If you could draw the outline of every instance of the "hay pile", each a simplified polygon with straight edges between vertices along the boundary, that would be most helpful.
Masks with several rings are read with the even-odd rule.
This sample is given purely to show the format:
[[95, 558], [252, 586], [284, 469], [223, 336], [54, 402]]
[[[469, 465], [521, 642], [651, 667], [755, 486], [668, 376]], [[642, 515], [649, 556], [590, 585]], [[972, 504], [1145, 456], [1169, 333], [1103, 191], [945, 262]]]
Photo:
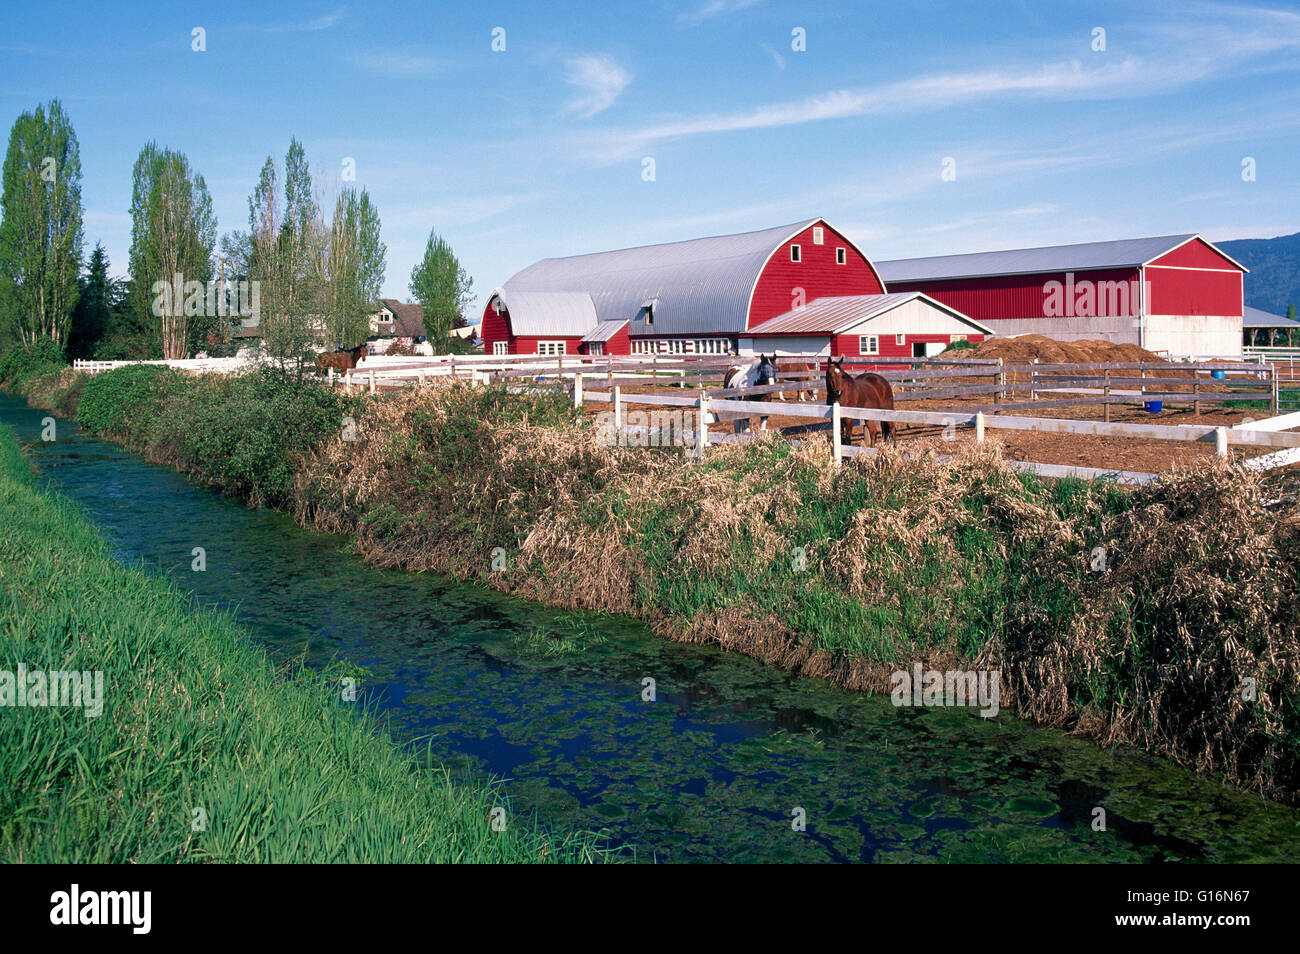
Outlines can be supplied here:
[[1001, 358], [1006, 362], [1031, 362], [1035, 359], [1043, 363], [1165, 362], [1164, 358], [1135, 344], [1097, 340], [1059, 341], [1040, 334], [1029, 334], [1011, 338], [991, 338], [964, 352], [963, 356], [982, 358]]

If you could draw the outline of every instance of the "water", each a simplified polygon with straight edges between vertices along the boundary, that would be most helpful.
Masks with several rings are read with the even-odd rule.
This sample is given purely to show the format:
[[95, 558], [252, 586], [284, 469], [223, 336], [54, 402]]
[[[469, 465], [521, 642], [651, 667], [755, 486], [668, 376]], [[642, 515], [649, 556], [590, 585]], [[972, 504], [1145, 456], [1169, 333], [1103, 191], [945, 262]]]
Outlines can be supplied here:
[[[315, 666], [341, 659], [363, 668], [362, 693], [385, 712], [397, 737], [429, 745], [437, 758], [470, 777], [502, 776], [518, 810], [533, 812], [547, 825], [602, 831], [642, 861], [1189, 861], [1300, 860], [1300, 815], [1126, 748], [1107, 751], [1054, 730], [1031, 727], [1006, 712], [988, 721], [966, 711], [896, 708], [884, 697], [849, 694], [722, 651], [661, 641], [631, 619], [554, 611], [436, 576], [370, 569], [349, 553], [347, 539], [303, 530], [278, 513], [249, 508], [117, 447], [78, 434], [74, 423], [59, 421], [57, 443], [40, 442], [41, 413], [0, 395], [0, 418], [13, 427], [52, 486], [79, 502], [125, 562], [144, 562], [170, 577], [200, 604], [232, 608], [251, 634], [280, 658], [302, 657]], [[191, 570], [194, 547], [205, 548], [206, 571]], [[646, 676], [656, 680], [656, 702], [641, 700]], [[1092, 830], [1095, 808], [1105, 809], [1106, 832]], [[806, 816], [806, 832], [791, 829], [798, 809]]]

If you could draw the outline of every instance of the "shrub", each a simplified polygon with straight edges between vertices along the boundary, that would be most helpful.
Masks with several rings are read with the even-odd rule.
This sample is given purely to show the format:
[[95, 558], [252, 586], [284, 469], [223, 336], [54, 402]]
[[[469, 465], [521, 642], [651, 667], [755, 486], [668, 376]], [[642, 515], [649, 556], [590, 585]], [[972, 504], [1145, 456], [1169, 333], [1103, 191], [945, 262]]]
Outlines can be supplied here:
[[151, 426], [156, 422], [166, 399], [180, 390], [186, 383], [183, 373], [164, 366], [152, 365], [138, 365], [124, 367], [92, 376], [83, 388], [77, 415], [78, 423], [92, 432], [116, 437], [139, 449], [143, 449], [148, 440]]
[[25, 385], [38, 378], [55, 375], [62, 371], [67, 365], [62, 346], [50, 338], [41, 336], [32, 345], [19, 345], [8, 350], [0, 359], [0, 387], [22, 393]]

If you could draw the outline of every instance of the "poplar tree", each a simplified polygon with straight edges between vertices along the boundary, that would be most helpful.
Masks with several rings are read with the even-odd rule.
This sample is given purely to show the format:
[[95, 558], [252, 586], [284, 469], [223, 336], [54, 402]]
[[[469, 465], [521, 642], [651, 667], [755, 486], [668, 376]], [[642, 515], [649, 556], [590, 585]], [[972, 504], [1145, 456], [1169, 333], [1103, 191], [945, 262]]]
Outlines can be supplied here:
[[155, 317], [165, 358], [186, 358], [195, 337], [217, 321], [205, 295], [213, 274], [212, 257], [216, 239], [216, 223], [210, 195], [202, 176], [193, 171], [184, 155], [149, 142], [143, 147], [133, 168], [132, 213], [132, 239], [130, 266], [133, 303], [144, 321], [149, 316]]
[[369, 320], [381, 291], [386, 268], [385, 263], [386, 248], [380, 238], [381, 227], [378, 212], [366, 191], [348, 188], [341, 191], [336, 201], [325, 253], [323, 285], [326, 297], [324, 312], [327, 339], [338, 347], [352, 347], [369, 336]]
[[75, 132], [58, 99], [19, 116], [12, 128], [3, 165], [0, 230], [0, 324], [6, 335], [30, 347], [40, 338], [50, 338], [62, 347], [66, 342], [77, 298], [84, 243], [79, 146]]

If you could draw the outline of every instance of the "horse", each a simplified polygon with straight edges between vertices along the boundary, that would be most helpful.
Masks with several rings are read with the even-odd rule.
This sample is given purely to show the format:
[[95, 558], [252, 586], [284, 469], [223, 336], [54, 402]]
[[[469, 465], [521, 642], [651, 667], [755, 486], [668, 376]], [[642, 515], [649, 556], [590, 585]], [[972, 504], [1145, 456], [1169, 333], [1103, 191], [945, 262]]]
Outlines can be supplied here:
[[[797, 372], [807, 372], [810, 376], [816, 374], [820, 367], [818, 363], [797, 363], [795, 364], [786, 364], [782, 370]], [[804, 389], [805, 382], [800, 380], [796, 399], [800, 401], [811, 400], [816, 397], [816, 388]], [[779, 400], [786, 400], [786, 393], [782, 391], [776, 395]]]
[[327, 369], [332, 367], [342, 373], [350, 369], [355, 369], [366, 352], [367, 344], [363, 342], [355, 348], [349, 350], [342, 349], [317, 355], [315, 359], [316, 374], [321, 375], [327, 374]]
[[[827, 403], [849, 407], [894, 410], [893, 392], [889, 382], [880, 375], [870, 372], [855, 376], [843, 372], [844, 357], [840, 357], [837, 365], [834, 359], [828, 360], [826, 374]], [[882, 434], [885, 440], [894, 440], [894, 426], [891, 421], [864, 421], [864, 446], [872, 447]], [[853, 419], [842, 417], [841, 424], [842, 443], [846, 446], [852, 446]]]
[[[777, 383], [777, 366], [775, 356], [760, 356], [742, 365], [731, 366], [724, 377], [724, 388], [742, 388], [774, 384]], [[738, 434], [750, 429], [750, 418], [738, 418], [733, 421], [734, 433]], [[745, 395], [741, 400], [766, 400], [768, 395]], [[760, 429], [766, 430], [768, 417], [762, 416], [760, 420]]]

